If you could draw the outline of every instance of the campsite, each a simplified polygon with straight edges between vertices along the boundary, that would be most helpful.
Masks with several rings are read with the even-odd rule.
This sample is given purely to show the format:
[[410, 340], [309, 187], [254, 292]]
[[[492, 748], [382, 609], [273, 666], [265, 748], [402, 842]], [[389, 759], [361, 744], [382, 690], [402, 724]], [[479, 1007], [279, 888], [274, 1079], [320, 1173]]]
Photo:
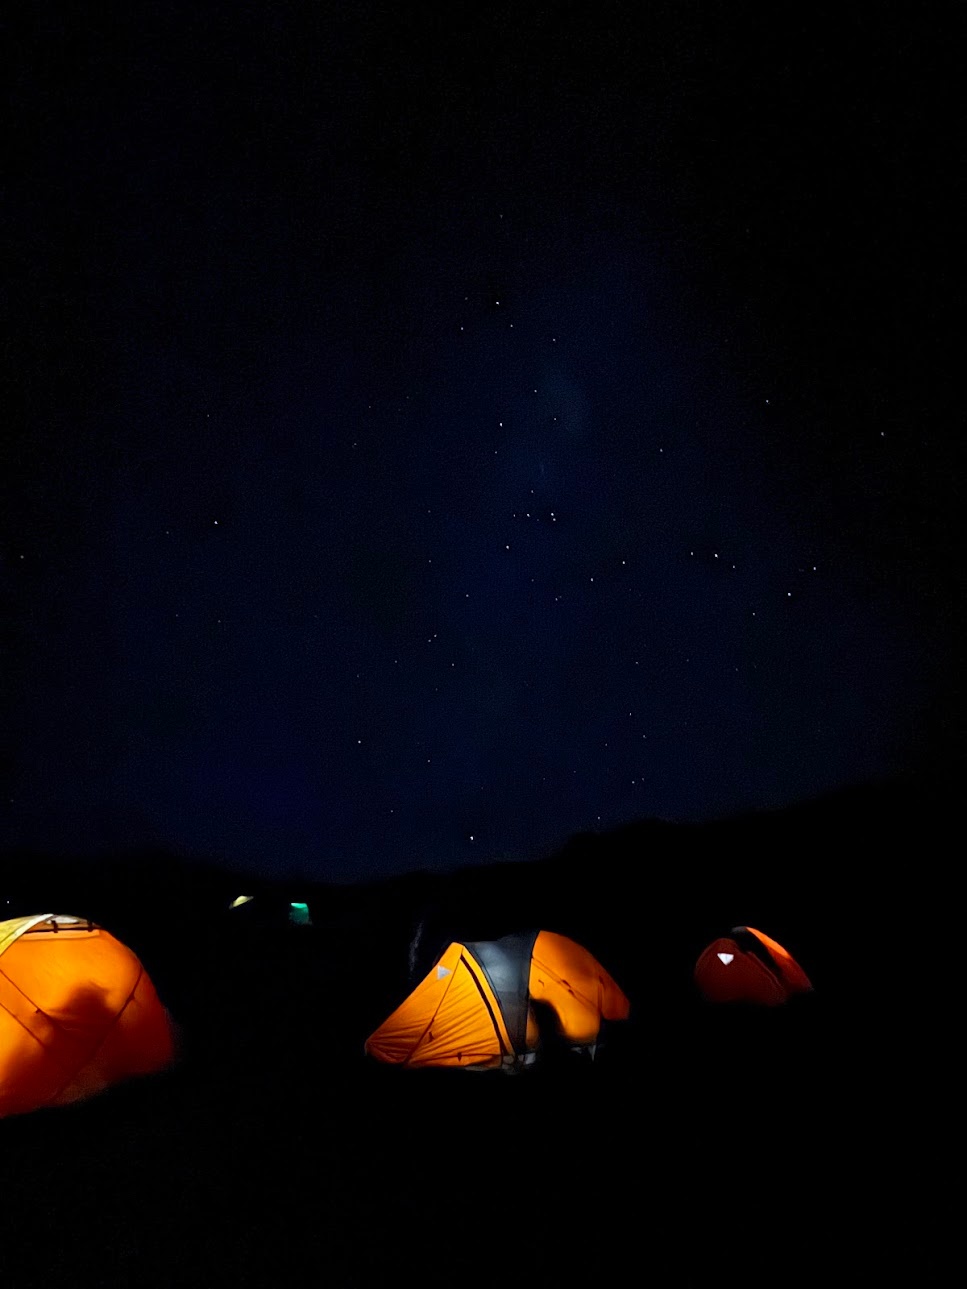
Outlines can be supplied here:
[[5, 27], [3, 426], [0, 445], [0, 1289], [934, 1289], [954, 1278], [959, 1163], [945, 1085], [959, 1069], [960, 1014], [945, 1013], [959, 852], [953, 808], [964, 758], [964, 490], [958, 468], [962, 311], [953, 241], [962, 69], [953, 9], [626, 3], [409, 6], [380, 0], [68, 5], [17, 5]]
[[[784, 1284], [813, 1282], [826, 1266], [897, 1264], [905, 1255], [899, 1230], [884, 1233], [884, 1215], [895, 1201], [887, 1181], [897, 1133], [882, 1133], [882, 1102], [913, 1076], [901, 991], [878, 996], [870, 969], [884, 930], [915, 912], [913, 891], [889, 880], [889, 859], [910, 842], [920, 804], [891, 788], [848, 793], [797, 810], [689, 829], [649, 820], [611, 834], [579, 836], [552, 857], [439, 875], [418, 871], [368, 887], [260, 886], [253, 899], [235, 905], [240, 875], [159, 856], [97, 864], [8, 857], [10, 901], [45, 901], [102, 923], [136, 950], [178, 1028], [179, 1060], [173, 1068], [119, 1084], [87, 1100], [3, 1119], [4, 1271], [11, 1285], [276, 1285], [297, 1279], [346, 1287], [423, 1279], [483, 1284], [510, 1277], [532, 1284], [618, 1283], [630, 1266], [641, 1283], [694, 1287], [776, 1276]], [[486, 937], [527, 926], [548, 926], [585, 944], [628, 993], [631, 1017], [610, 1027], [592, 1062], [566, 1053], [517, 1072], [400, 1068], [373, 1060], [363, 1051], [367, 1038], [401, 1002], [446, 937]], [[768, 929], [809, 972], [813, 993], [782, 1007], [714, 1007], [700, 998], [691, 973], [704, 947], [740, 919]], [[308, 906], [310, 919], [285, 915], [293, 904]]]

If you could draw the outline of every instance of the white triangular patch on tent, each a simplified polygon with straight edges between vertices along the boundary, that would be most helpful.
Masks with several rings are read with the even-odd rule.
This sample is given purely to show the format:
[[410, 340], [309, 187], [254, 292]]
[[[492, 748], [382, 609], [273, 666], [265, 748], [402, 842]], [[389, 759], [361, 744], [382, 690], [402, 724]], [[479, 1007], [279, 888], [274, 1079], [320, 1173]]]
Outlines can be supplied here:
[[724, 965], [728, 965], [733, 961], [734, 955], [730, 953], [723, 953], [721, 952], [716, 955]]
[[436, 970], [437, 979], [441, 979], [446, 976], [450, 974], [450, 969], [442, 966], [438, 966]]

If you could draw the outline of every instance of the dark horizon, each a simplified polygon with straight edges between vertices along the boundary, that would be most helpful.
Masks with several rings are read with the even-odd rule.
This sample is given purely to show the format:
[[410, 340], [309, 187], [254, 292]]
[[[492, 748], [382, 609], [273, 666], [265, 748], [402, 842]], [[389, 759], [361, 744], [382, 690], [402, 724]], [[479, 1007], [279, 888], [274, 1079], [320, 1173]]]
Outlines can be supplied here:
[[100, 855], [156, 849], [264, 874], [349, 882], [546, 855], [575, 835], [653, 818], [704, 821], [784, 808], [867, 783], [947, 781], [962, 751], [960, 488], [954, 441], [951, 218], [952, 41], [896, 16], [808, 16], [766, 29], [755, 6], [636, 14], [606, 3], [587, 18], [496, 10], [447, 15], [436, 27], [367, 2], [352, 6], [252, 5], [233, 15], [134, 8], [105, 30], [53, 7], [26, 17], [6, 53], [15, 145], [1, 227], [9, 258], [5, 366], [9, 429], [0, 445], [0, 570], [4, 599], [0, 852]]
[[[626, 820], [612, 827], [575, 831], [531, 853], [489, 855], [472, 866], [459, 861], [434, 865], [418, 855], [389, 857], [382, 870], [362, 878], [356, 870], [339, 871], [328, 855], [300, 866], [269, 862], [271, 855], [247, 865], [230, 856], [173, 849], [163, 845], [47, 850], [32, 846], [6, 848], [0, 855], [5, 875], [5, 894], [20, 916], [47, 899], [114, 900], [137, 909], [143, 881], [158, 881], [167, 901], [182, 899], [188, 890], [222, 910], [221, 896], [249, 893], [287, 899], [324, 890], [336, 894], [366, 887], [379, 906], [401, 890], [473, 891], [478, 878], [506, 889], [499, 870], [530, 874], [523, 884], [542, 883], [541, 870], [579, 872], [588, 865], [587, 890], [606, 889], [613, 880], [635, 882], [621, 867], [637, 854], [647, 862], [649, 877], [669, 891], [689, 891], [690, 873], [702, 872], [704, 882], [718, 888], [719, 877], [712, 878], [723, 846], [742, 861], [730, 865], [734, 876], [771, 873], [770, 882], [794, 895], [799, 863], [808, 860], [815, 880], [845, 882], [864, 888], [873, 855], [899, 855], [917, 839], [946, 829], [953, 820], [953, 765], [948, 774], [907, 775], [842, 786], [777, 808], [756, 809], [691, 821], [652, 816]], [[783, 859], [776, 868], [777, 846]]]

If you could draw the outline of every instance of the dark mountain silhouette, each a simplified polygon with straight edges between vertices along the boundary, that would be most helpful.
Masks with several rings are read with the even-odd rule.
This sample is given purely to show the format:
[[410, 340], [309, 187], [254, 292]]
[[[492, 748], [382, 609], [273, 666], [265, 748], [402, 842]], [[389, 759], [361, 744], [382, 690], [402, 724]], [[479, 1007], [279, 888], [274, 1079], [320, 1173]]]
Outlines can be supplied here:
[[[536, 1283], [575, 1283], [590, 1273], [611, 1281], [630, 1258], [668, 1285], [698, 1285], [727, 1263], [797, 1283], [867, 1238], [868, 1204], [890, 1207], [886, 1160], [924, 1075], [916, 1039], [925, 1018], [917, 973], [891, 969], [890, 954], [937, 896], [929, 840], [945, 827], [941, 803], [914, 781], [856, 788], [784, 810], [691, 826], [647, 819], [606, 833], [576, 835], [554, 855], [445, 872], [420, 872], [360, 886], [265, 881], [158, 852], [80, 860], [23, 853], [5, 855], [1, 872], [9, 914], [55, 910], [99, 920], [139, 953], [179, 1026], [182, 1059], [174, 1071], [120, 1087], [84, 1105], [6, 1120], [1, 1181], [15, 1239], [3, 1247], [13, 1284], [28, 1285], [57, 1271], [85, 1284], [263, 1285], [310, 1272], [339, 1285], [384, 1283], [410, 1266], [414, 1239], [437, 1267], [463, 1266], [482, 1229], [502, 1229], [502, 1246]], [[578, 939], [612, 972], [632, 1001], [632, 1020], [610, 1032], [594, 1064], [580, 1070], [549, 1060], [536, 1077], [391, 1070], [365, 1058], [362, 1044], [451, 938], [494, 938], [524, 925], [546, 927]], [[705, 944], [737, 923], [759, 926], [790, 949], [815, 983], [815, 996], [768, 1012], [706, 1006], [693, 986], [692, 969]], [[508, 1226], [508, 1179], [519, 1192], [522, 1158], [530, 1197]], [[295, 925], [284, 913], [293, 901], [309, 905], [311, 925]], [[900, 1106], [888, 1135], [876, 1106]], [[228, 906], [242, 892], [256, 897], [241, 910]], [[863, 1247], [867, 1271], [879, 1255]]]

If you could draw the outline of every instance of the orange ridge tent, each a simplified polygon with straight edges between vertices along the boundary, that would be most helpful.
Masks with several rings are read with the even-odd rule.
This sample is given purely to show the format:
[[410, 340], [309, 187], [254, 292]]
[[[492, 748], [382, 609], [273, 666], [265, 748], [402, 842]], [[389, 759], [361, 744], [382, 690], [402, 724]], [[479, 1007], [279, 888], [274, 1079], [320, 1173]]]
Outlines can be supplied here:
[[380, 1062], [415, 1067], [512, 1068], [533, 1062], [542, 1037], [535, 1009], [546, 1008], [552, 1015], [560, 1038], [574, 1048], [594, 1050], [603, 1021], [627, 1020], [630, 1002], [612, 978], [587, 950], [568, 938], [547, 930], [511, 934], [497, 941], [451, 942], [421, 983], [366, 1041], [365, 1051]]
[[173, 1025], [145, 969], [132, 951], [91, 921], [52, 913], [0, 922], [0, 1117], [73, 1102], [94, 1094], [130, 1076], [156, 1072], [170, 1065], [175, 1057]]
[[768, 1006], [782, 1005], [795, 996], [810, 993], [813, 987], [807, 975], [787, 950], [779, 943], [753, 927], [739, 926], [732, 928], [729, 936], [716, 939], [699, 956], [694, 971], [694, 979], [703, 997], [711, 1003], [750, 1003]]

